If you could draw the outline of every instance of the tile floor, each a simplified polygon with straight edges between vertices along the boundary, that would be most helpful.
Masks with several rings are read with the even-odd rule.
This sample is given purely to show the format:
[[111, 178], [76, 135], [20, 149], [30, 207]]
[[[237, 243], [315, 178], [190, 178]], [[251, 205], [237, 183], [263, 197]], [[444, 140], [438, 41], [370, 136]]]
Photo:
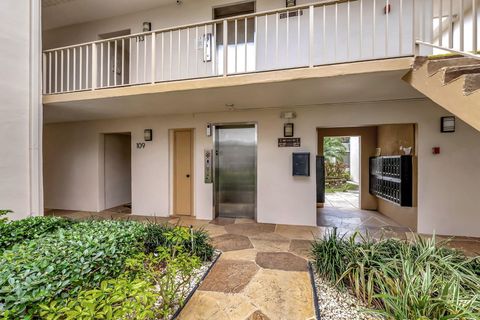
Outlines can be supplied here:
[[330, 207], [346, 209], [359, 209], [359, 192], [352, 191], [350, 192], [341, 192], [325, 193], [325, 207]]
[[[181, 320], [192, 319], [198, 320], [233, 319], [250, 320], [283, 319], [287, 320], [314, 319], [313, 295], [307, 268], [307, 263], [311, 241], [316, 237], [320, 237], [335, 226], [340, 232], [351, 233], [355, 231], [368, 232], [373, 235], [408, 239], [410, 231], [378, 213], [356, 209], [341, 209], [330, 207], [318, 209], [317, 216], [318, 227], [309, 227], [255, 223], [253, 220], [244, 219], [219, 218], [212, 221], [199, 220], [189, 217], [156, 218], [132, 215], [123, 207], [99, 213], [80, 212], [60, 210], [48, 210], [47, 215], [62, 216], [77, 219], [84, 219], [92, 217], [111, 219], [125, 219], [146, 220], [202, 228], [209, 232], [214, 246], [224, 253], [179, 316]], [[452, 246], [465, 250], [468, 254], [480, 253], [480, 238], [460, 238], [452, 241]]]

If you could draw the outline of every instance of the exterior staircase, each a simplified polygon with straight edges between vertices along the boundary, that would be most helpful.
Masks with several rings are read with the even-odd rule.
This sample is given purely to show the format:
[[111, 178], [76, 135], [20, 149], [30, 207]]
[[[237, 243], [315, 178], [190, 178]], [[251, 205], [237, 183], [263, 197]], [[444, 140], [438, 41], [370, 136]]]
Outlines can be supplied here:
[[407, 82], [427, 97], [479, 131], [480, 131], [480, 60], [461, 56], [453, 56], [434, 57], [416, 57], [411, 69], [402, 79]]

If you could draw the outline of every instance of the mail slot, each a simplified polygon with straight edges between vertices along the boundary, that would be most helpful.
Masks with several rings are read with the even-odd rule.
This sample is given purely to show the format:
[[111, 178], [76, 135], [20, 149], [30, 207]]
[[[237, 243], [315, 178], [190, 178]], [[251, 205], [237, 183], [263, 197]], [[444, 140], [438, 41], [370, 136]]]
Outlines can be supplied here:
[[293, 176], [310, 176], [310, 153], [293, 153]]

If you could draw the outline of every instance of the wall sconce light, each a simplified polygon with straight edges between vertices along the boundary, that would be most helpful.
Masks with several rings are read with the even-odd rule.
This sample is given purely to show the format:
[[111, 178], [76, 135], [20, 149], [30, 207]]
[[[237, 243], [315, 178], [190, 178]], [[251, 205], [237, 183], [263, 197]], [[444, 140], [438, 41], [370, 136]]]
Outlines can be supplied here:
[[446, 117], [441, 117], [441, 132], [444, 133], [451, 133], [455, 132], [455, 123], [456, 119], [455, 116], [448, 116]]
[[[142, 31], [144, 32], [148, 32], [152, 31], [152, 26], [151, 22], [143, 22], [142, 27]], [[137, 36], [137, 42], [141, 41], [140, 42], [145, 40], [145, 36], [143, 35], [140, 36]]]
[[391, 13], [391, 4], [389, 4], [385, 6], [384, 9], [384, 14], [386, 15]]
[[153, 139], [153, 133], [152, 129], [145, 129], [144, 132], [144, 140], [147, 141], [152, 141]]
[[284, 126], [284, 137], [293, 137], [294, 135], [294, 124], [292, 123], [285, 123]]
[[151, 22], [143, 22], [143, 32], [147, 32], [152, 31], [152, 26]]
[[286, 7], [292, 7], [296, 6], [296, 0], [286, 0]]

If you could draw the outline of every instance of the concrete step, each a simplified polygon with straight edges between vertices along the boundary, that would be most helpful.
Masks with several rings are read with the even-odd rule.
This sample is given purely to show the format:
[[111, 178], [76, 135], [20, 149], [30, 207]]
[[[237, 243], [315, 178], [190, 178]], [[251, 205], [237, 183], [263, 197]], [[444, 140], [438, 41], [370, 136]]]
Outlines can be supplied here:
[[428, 62], [427, 71], [429, 76], [432, 76], [438, 72], [445, 68], [456, 67], [469, 66], [476, 65], [480, 65], [480, 60], [471, 58], [461, 57], [456, 57], [452, 58], [445, 58], [430, 60]]
[[477, 74], [470, 74], [466, 75], [464, 85], [464, 93], [465, 95], [469, 95], [480, 89], [480, 73], [475, 73]]
[[475, 74], [480, 74], [480, 62], [479, 64], [456, 66], [442, 68], [443, 71], [444, 69], [443, 76], [443, 84], [447, 84], [455, 80], [464, 75]]

